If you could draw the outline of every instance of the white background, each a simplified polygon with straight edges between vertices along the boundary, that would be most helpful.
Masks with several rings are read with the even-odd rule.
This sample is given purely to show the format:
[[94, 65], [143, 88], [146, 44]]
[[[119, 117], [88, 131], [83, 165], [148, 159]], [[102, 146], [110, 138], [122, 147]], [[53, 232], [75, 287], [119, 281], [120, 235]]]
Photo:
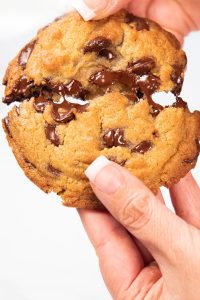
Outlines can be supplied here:
[[[23, 174], [16, 162], [7, 144], [2, 129], [0, 129], [0, 186], [1, 190], [0, 197], [0, 299], [5, 300], [99, 300], [110, 299], [102, 281], [98, 268], [98, 262], [94, 252], [82, 228], [79, 218], [75, 209], [69, 209], [62, 206], [58, 197], [54, 195], [47, 196], [31, 183]], [[9, 61], [18, 51], [33, 35], [38, 29], [66, 11], [69, 2], [62, 0], [0, 0], [0, 78], [2, 78], [6, 67]], [[185, 46], [189, 61], [183, 96], [189, 103], [191, 109], [200, 109], [200, 33], [198, 32], [187, 38]], [[0, 117], [5, 116], [7, 108], [5, 105], [0, 105]], [[199, 169], [199, 164], [193, 173], [200, 183]], [[4, 89], [0, 87], [1, 97]]]

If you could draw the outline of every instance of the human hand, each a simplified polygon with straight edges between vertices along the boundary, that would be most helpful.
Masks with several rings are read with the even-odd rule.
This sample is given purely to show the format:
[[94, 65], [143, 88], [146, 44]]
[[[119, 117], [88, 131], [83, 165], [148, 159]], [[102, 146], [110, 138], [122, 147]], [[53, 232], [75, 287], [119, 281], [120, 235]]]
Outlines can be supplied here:
[[178, 39], [182, 42], [184, 37], [185, 36], [192, 31], [200, 29], [200, 1], [198, 0], [131, 0], [74, 0], [73, 3], [74, 7], [78, 10], [85, 20], [96, 19], [100, 19], [107, 16], [112, 14], [123, 8], [125, 8], [131, 12], [139, 16], [148, 18], [154, 20], [167, 30], [175, 34]]
[[122, 167], [101, 156], [90, 166], [86, 172], [94, 192], [109, 212], [101, 211], [79, 210], [82, 221], [90, 239], [95, 248], [104, 280], [114, 300], [153, 300], [199, 300], [200, 290], [199, 280], [200, 276], [200, 190], [190, 173], [170, 190], [172, 201], [177, 215], [173, 214], [165, 205], [161, 194], [154, 196], [150, 190], [139, 180]]

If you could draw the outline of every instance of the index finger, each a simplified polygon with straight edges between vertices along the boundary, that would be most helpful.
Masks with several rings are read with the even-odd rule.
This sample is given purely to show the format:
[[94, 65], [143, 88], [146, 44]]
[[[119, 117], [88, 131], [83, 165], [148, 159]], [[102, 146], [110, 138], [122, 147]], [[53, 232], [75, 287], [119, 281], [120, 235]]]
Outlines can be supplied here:
[[125, 8], [130, 0], [80, 0], [73, 0], [73, 5], [80, 14], [81, 14], [85, 21], [87, 21], [93, 19], [99, 19], [104, 18], [119, 11], [120, 9]]

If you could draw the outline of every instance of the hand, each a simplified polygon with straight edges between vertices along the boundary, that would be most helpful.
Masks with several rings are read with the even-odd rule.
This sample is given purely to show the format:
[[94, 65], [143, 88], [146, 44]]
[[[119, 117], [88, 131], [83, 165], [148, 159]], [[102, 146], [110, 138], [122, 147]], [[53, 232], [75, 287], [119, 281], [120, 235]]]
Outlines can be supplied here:
[[96, 19], [100, 19], [107, 16], [112, 14], [123, 8], [127, 9], [131, 12], [139, 16], [144, 17], [151, 19], [155, 21], [165, 28], [166, 30], [170, 31], [176, 35], [178, 39], [182, 42], [184, 37], [185, 36], [192, 31], [200, 29], [200, 0], [132, 0], [74, 0], [73, 4], [77, 10], [78, 10], [85, 20]]
[[86, 172], [94, 192], [110, 213], [102, 211], [79, 210], [82, 221], [90, 239], [95, 248], [104, 280], [114, 300], [174, 300], [199, 300], [200, 292], [200, 190], [190, 173], [170, 190], [172, 201], [177, 215], [173, 214], [165, 205], [161, 193], [156, 197], [143, 183], [123, 168], [101, 156], [90, 166]]
[[[200, 277], [200, 190], [190, 173], [170, 190], [172, 201], [177, 215], [175, 215], [166, 208], [161, 193], [155, 197], [138, 179], [116, 164], [101, 158], [90, 167], [87, 173], [94, 191], [97, 196], [109, 212], [99, 211], [79, 210], [82, 221], [99, 258], [101, 271], [106, 284], [113, 298], [117, 300], [138, 299], [153, 300], [180, 300], [199, 300], [200, 290], [199, 278]], [[86, 20], [95, 19], [100, 19], [116, 12], [124, 7], [136, 15], [152, 19], [176, 35], [181, 43], [185, 36], [192, 31], [200, 29], [200, 0], [184, 0], [109, 0], [76, 0], [74, 5]]]

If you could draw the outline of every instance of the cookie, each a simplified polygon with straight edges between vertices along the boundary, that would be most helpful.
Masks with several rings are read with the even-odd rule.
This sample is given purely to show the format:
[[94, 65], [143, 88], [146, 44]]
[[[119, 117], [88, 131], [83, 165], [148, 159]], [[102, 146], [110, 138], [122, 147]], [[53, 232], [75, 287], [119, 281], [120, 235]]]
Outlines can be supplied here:
[[[99, 21], [86, 22], [75, 12], [65, 15], [38, 32], [37, 36], [21, 50], [17, 57], [10, 63], [4, 78], [5, 92], [4, 103], [20, 102], [20, 106], [14, 106], [3, 121], [3, 126], [10, 144], [18, 162], [27, 176], [45, 192], [53, 191], [62, 197], [64, 205], [80, 208], [98, 208], [102, 205], [95, 196], [84, 173], [88, 166], [100, 155], [104, 155], [111, 160], [123, 166], [139, 178], [156, 194], [160, 186], [168, 187], [177, 182], [195, 166], [200, 149], [199, 143], [200, 135], [200, 112], [191, 113], [186, 103], [180, 97], [187, 59], [175, 37], [150, 20], [139, 18], [130, 14], [125, 11], [121, 11], [113, 16]], [[167, 107], [162, 106], [154, 101], [152, 95], [162, 91], [174, 93], [174, 103]]]

